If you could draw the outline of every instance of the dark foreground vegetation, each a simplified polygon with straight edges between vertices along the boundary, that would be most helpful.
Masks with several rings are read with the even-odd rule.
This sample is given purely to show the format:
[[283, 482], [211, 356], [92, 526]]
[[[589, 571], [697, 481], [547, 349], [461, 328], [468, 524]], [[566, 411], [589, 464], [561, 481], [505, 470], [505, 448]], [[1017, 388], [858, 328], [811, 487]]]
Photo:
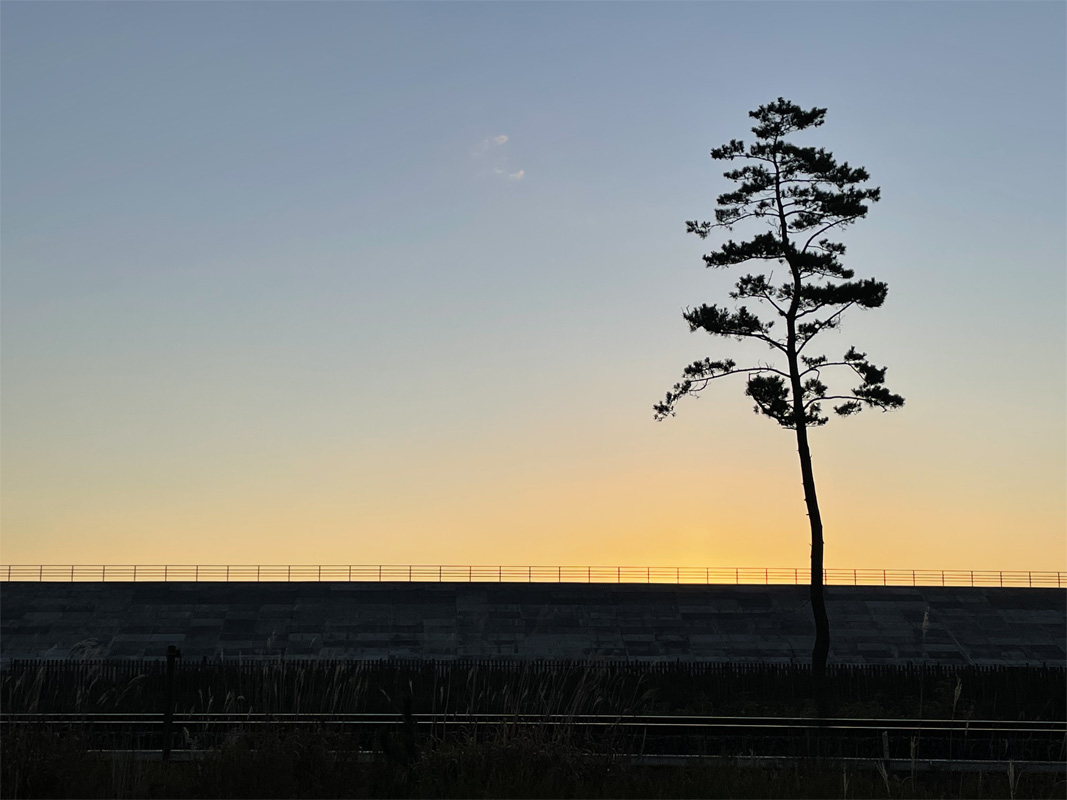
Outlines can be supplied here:
[[5, 734], [2, 791], [3, 797], [245, 798], [757, 798], [1062, 798], [1066, 792], [1063, 775], [1002, 770], [964, 773], [930, 772], [888, 774], [831, 763], [796, 764], [780, 767], [752, 767], [726, 763], [696, 763], [686, 766], [642, 766], [614, 761], [609, 755], [589, 753], [560, 741], [537, 735], [512, 736], [503, 728], [489, 741], [468, 741], [442, 745], [421, 752], [409, 762], [393, 756], [363, 763], [350, 752], [332, 749], [337, 743], [328, 736], [306, 734], [279, 737], [269, 732], [243, 737], [195, 762], [147, 762], [128, 757], [104, 759], [89, 753], [83, 743], [43, 733]]
[[[927, 731], [891, 742], [896, 767], [878, 759], [882, 747], [874, 733], [841, 740], [823, 732], [787, 737], [763, 734], [657, 737], [610, 724], [591, 732], [580, 723], [584, 715], [708, 715], [810, 717], [810, 671], [799, 665], [557, 663], [553, 662], [288, 662], [179, 664], [173, 680], [175, 718], [168, 764], [159, 760], [162, 743], [158, 723], [151, 736], [114, 726], [105, 734], [88, 722], [110, 712], [161, 718], [167, 697], [166, 668], [161, 662], [19, 662], [0, 675], [0, 697], [4, 713], [0, 789], [3, 797], [912, 797], [1064, 797], [1064, 774], [1027, 769], [1028, 759], [1063, 760], [1063, 745], [1054, 740], [1037, 757], [1018, 750], [1026, 741], [988, 741], [979, 756], [997, 761], [978, 771], [923, 770], [923, 758], [961, 757], [980, 740], [972, 734], [938, 743]], [[833, 717], [928, 720], [1063, 720], [1067, 709], [1065, 668], [907, 667], [836, 667], [829, 672]], [[336, 714], [390, 714], [390, 723], [371, 728], [328, 724]], [[182, 721], [181, 714], [231, 715], [229, 724]], [[321, 724], [288, 725], [280, 714], [318, 715]], [[512, 718], [474, 725], [463, 714], [511, 714]], [[518, 715], [543, 715], [559, 724], [518, 723]], [[449, 724], [414, 724], [419, 714], [451, 718]], [[64, 714], [66, 719], [13, 719], [14, 714]], [[649, 761], [648, 754], [715, 757]], [[767, 755], [785, 756], [780, 762], [752, 761]]]
[[[406, 702], [414, 713], [639, 713], [768, 716], [812, 716], [810, 667], [797, 664], [660, 662], [476, 661], [340, 661], [313, 660], [184, 662], [178, 661], [174, 681], [174, 708], [180, 712], [324, 713], [403, 712]], [[916, 665], [895, 666], [832, 665], [828, 671], [830, 694], [828, 716], [933, 719], [1008, 719], [1063, 720], [1067, 714], [1067, 670], [1062, 666], [1037, 667]], [[161, 712], [167, 694], [165, 661], [15, 661], [0, 677], [0, 701], [4, 712]]]

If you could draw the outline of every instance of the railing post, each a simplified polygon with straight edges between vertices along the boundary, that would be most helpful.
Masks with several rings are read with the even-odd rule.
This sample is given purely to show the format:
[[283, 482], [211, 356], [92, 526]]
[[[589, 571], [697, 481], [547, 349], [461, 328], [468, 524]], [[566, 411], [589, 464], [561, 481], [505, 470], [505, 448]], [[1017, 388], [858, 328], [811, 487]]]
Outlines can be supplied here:
[[137, 565], [134, 565], [133, 570], [133, 581], [136, 582], [137, 578]]
[[164, 565], [164, 581], [166, 582], [168, 578], [168, 565]]
[[39, 565], [39, 582], [43, 582], [43, 565]]
[[887, 570], [883, 569], [883, 586], [887, 585], [887, 582], [886, 571]]
[[256, 575], [257, 583], [262, 581], [261, 580], [261, 569], [262, 565], [257, 565], [257, 571]]
[[557, 566], [557, 582], [560, 583], [562, 582], [561, 574], [561, 570], [562, 570], [561, 566]]
[[591, 583], [591, 566], [587, 566], [587, 583]]
[[379, 572], [378, 581], [382, 583], [382, 569], [383, 569], [381, 565], [379, 565]]
[[[71, 565], [71, 581], [73, 584], [74, 580], [74, 573], [75, 569], [74, 565]], [[10, 581], [10, 567], [9, 565], [8, 572], [8, 578]]]
[[735, 585], [740, 583], [739, 582], [739, 568], [735, 568]]
[[474, 583], [474, 564], [467, 564], [467, 583]]
[[412, 565], [409, 565], [409, 575], [408, 579], [410, 583], [412, 580]]
[[676, 567], [676, 584], [680, 584], [680, 567]]
[[291, 573], [292, 565], [287, 565], [287, 582], [291, 582]]
[[230, 565], [226, 565], [226, 582], [229, 582], [230, 572]]
[[646, 567], [646, 584], [650, 584], [650, 567]]
[[352, 569], [351, 565], [348, 565], [348, 582], [352, 582]]
[[1003, 586], [1003, 571], [999, 571], [999, 583], [1002, 588]]
[[[195, 565], [194, 570], [194, 582], [198, 582], [199, 569], [199, 565]], [[257, 581], [258, 579], [258, 573], [257, 575]]]
[[532, 565], [528, 567], [528, 582], [532, 582]]
[[798, 568], [794, 568], [794, 579], [795, 585], [798, 585], [799, 581], [799, 579], [798, 574], [799, 572]]
[[706, 584], [710, 584], [710, 568], [706, 566]]
[[858, 582], [857, 569], [854, 568], [854, 585], [858, 585]]
[[322, 578], [321, 571], [323, 566], [319, 565], [318, 566], [318, 582], [321, 582]]
[[913, 568], [912, 572], [913, 584], [913, 588], [916, 584], [916, 582], [915, 571]]
[[1032, 572], [1028, 571], [1028, 584], [1032, 589]]

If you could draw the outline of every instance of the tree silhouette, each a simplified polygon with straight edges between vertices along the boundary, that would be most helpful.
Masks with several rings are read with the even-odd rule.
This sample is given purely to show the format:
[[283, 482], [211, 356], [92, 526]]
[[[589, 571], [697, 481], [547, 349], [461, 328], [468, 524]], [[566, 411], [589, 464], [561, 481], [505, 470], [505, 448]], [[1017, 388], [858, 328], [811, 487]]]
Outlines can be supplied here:
[[[838, 360], [810, 353], [809, 346], [818, 333], [839, 327], [843, 313], [850, 308], [877, 308], [886, 300], [887, 284], [871, 279], [854, 280], [854, 272], [840, 263], [846, 247], [824, 236], [867, 216], [868, 204], [879, 200], [881, 189], [862, 186], [869, 178], [866, 169], [839, 162], [823, 148], [802, 147], [786, 140], [789, 135], [823, 125], [827, 109], [803, 109], [782, 98], [748, 113], [757, 122], [751, 146], [736, 139], [710, 152], [714, 160], [743, 161], [744, 165], [723, 174], [738, 186], [718, 197], [714, 223], [687, 221], [687, 230], [705, 240], [713, 230], [751, 221], [770, 228], [741, 243], [730, 240], [703, 257], [707, 267], [724, 268], [758, 261], [787, 266], [785, 281], [775, 284], [773, 271], [739, 277], [730, 295], [734, 308], [702, 305], [682, 313], [690, 328], [739, 341], [756, 339], [786, 361], [783, 369], [762, 361], [742, 368], [732, 359], [698, 361], [685, 368], [683, 378], [654, 409], [658, 421], [673, 415], [676, 402], [685, 395], [700, 393], [714, 380], [732, 375], [747, 375], [746, 393], [755, 403], [755, 410], [795, 433], [811, 535], [811, 601], [816, 631], [812, 657], [814, 691], [821, 713], [825, 702], [825, 671], [830, 638], [823, 588], [823, 531], [809, 449], [808, 429], [827, 423], [822, 408], [825, 402], [840, 401], [832, 409], [840, 416], [851, 416], [867, 406], [888, 410], [902, 406], [905, 400], [884, 386], [885, 368], [877, 367], [853, 346]], [[860, 379], [850, 394], [831, 394], [821, 377], [834, 368], [845, 368]], [[749, 310], [744, 301], [757, 302], [761, 317]]]

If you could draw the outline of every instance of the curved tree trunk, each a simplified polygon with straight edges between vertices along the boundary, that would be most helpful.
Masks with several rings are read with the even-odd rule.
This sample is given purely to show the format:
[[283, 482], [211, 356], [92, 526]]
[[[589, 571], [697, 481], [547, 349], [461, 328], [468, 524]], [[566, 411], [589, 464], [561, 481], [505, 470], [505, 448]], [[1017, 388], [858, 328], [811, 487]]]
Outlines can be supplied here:
[[823, 544], [823, 527], [819, 509], [805, 424], [799, 419], [796, 429], [798, 448], [804, 492], [811, 533], [811, 570], [810, 597], [816, 633], [812, 656], [812, 668], [813, 690], [818, 716], [823, 717], [826, 711], [826, 668], [829, 646], [829, 626], [824, 597]]

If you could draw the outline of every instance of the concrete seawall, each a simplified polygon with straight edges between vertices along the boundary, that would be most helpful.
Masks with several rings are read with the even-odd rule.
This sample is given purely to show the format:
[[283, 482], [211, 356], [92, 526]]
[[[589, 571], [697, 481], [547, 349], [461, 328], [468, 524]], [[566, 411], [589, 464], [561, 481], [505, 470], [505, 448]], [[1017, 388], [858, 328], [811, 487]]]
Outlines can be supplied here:
[[[0, 664], [26, 658], [162, 658], [168, 644], [180, 646], [184, 658], [471, 658], [807, 662], [814, 632], [805, 586], [719, 586], [612, 584], [426, 583], [59, 583], [0, 582]], [[833, 586], [826, 589], [832, 634], [831, 660], [837, 663], [888, 664], [904, 662], [991, 665], [1067, 665], [1067, 589]]]

